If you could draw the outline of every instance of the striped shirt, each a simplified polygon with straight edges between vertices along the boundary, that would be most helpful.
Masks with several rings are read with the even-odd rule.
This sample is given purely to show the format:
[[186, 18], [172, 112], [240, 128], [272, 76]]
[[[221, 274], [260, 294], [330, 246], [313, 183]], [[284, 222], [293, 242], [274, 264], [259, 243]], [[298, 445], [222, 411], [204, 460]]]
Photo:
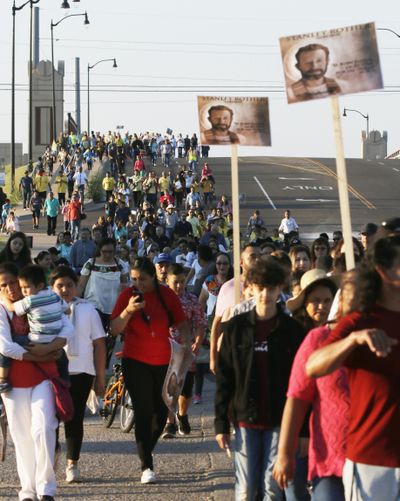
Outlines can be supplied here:
[[54, 340], [58, 335], [62, 327], [62, 316], [64, 312], [68, 307], [61, 299], [58, 295], [49, 288], [47, 288], [38, 292], [37, 294], [24, 297], [23, 299], [14, 303], [15, 311], [16, 315], [21, 316], [26, 314], [28, 319], [30, 330], [28, 337], [30, 341], [38, 343], [48, 343]]

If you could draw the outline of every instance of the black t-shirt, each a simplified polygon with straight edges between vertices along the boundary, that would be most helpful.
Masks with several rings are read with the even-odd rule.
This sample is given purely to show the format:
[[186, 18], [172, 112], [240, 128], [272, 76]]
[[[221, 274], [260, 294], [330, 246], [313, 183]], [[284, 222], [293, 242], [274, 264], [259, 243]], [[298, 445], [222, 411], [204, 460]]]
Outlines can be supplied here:
[[277, 321], [277, 316], [267, 320], [256, 319], [256, 323], [254, 343], [254, 355], [257, 377], [256, 376], [258, 391], [258, 417], [254, 425], [269, 427], [270, 425], [270, 416], [268, 406], [268, 338]]

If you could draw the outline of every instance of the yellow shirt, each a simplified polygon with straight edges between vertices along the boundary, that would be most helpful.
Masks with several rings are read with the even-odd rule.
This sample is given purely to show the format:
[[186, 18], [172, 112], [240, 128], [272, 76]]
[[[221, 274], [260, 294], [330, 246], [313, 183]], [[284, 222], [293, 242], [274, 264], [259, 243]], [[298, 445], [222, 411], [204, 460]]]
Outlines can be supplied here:
[[115, 182], [114, 178], [110, 177], [105, 177], [102, 182], [102, 186], [105, 191], [112, 191], [115, 185]]
[[203, 193], [209, 193], [213, 191], [213, 185], [212, 181], [208, 180], [206, 180], [202, 182]]
[[57, 185], [57, 192], [63, 194], [61, 193], [66, 193], [67, 187], [67, 177], [64, 175], [60, 176], [57, 176], [55, 180], [55, 182]]
[[161, 176], [159, 179], [159, 186], [161, 191], [166, 192], [168, 191], [170, 186], [170, 182], [169, 178]]
[[35, 178], [34, 185], [35, 183], [35, 188], [38, 192], [42, 192], [47, 191], [47, 190], [49, 183], [49, 179], [47, 175], [42, 175], [44, 176], [37, 175]]

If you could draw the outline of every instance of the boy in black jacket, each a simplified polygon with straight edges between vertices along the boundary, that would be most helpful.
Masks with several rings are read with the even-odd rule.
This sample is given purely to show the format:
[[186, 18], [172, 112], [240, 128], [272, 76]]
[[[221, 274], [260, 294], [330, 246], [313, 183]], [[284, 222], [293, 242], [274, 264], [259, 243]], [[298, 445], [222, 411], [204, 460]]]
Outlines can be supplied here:
[[[216, 380], [217, 384], [215, 400], [215, 423], [216, 439], [220, 447], [229, 451], [230, 447], [230, 417], [235, 426], [235, 499], [248, 501], [258, 499], [284, 499], [284, 493], [279, 488], [272, 476], [272, 468], [276, 458], [280, 424], [286, 397], [286, 392], [292, 364], [296, 352], [304, 337], [305, 333], [301, 325], [282, 311], [277, 302], [279, 296], [285, 283], [286, 274], [274, 258], [272, 257], [259, 261], [247, 271], [246, 281], [252, 288], [256, 304], [253, 310], [233, 317], [226, 324], [217, 363]], [[292, 485], [287, 493], [288, 499], [308, 499], [306, 488], [306, 476], [297, 485]]]

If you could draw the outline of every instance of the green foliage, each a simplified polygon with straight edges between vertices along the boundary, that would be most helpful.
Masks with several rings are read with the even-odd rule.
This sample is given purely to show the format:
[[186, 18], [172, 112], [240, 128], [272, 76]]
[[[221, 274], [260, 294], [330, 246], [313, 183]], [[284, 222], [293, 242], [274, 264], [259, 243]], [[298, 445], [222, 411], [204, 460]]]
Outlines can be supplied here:
[[98, 203], [104, 201], [104, 191], [102, 187], [102, 183], [103, 177], [99, 172], [95, 174], [91, 175], [88, 182], [87, 195], [88, 198], [93, 200], [94, 203]]

